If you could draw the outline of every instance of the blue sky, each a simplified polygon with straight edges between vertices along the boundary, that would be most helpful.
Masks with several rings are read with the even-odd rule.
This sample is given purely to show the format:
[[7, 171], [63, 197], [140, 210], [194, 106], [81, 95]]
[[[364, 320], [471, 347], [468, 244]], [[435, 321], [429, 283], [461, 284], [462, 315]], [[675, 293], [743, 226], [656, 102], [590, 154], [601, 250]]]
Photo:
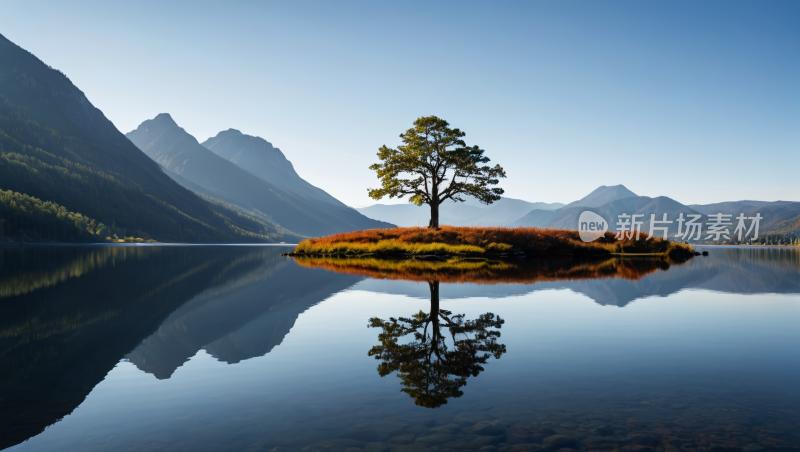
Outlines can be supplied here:
[[600, 185], [624, 184], [639, 195], [668, 196], [687, 204], [747, 199], [800, 201], [800, 1], [670, 1], [386, 2], [49, 2], [0, 0], [0, 33], [69, 76], [123, 133], [165, 111], [200, 141], [231, 127], [266, 139], [282, 149], [300, 175], [351, 206], [371, 205], [365, 189], [379, 185], [369, 168], [380, 145], [398, 145], [400, 135], [418, 116], [438, 115], [466, 132], [467, 144], [478, 145], [509, 174], [502, 184], [507, 196], [532, 201], [571, 203]]

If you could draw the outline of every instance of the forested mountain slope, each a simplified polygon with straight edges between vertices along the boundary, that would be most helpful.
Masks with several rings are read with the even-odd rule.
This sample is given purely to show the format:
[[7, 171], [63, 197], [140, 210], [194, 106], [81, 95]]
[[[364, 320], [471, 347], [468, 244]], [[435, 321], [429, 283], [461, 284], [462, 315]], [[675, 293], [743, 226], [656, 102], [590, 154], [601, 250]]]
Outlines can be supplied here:
[[[113, 125], [64, 74], [48, 66], [31, 54], [0, 35], [0, 189], [32, 196], [44, 202], [53, 202], [67, 210], [95, 220], [118, 232], [165, 241], [219, 242], [226, 241], [279, 241], [285, 238], [265, 223], [204, 201], [172, 180]], [[71, 240], [54, 230], [55, 240]], [[8, 227], [15, 229], [21, 225], [15, 223]]]

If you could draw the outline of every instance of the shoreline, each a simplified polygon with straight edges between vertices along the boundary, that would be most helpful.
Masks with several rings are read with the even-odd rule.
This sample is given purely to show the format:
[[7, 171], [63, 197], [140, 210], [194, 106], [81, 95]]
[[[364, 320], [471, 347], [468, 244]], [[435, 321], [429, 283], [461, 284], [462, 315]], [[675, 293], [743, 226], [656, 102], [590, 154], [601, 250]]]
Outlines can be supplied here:
[[297, 244], [287, 243], [194, 243], [163, 242], [147, 243], [117, 243], [95, 242], [26, 242], [22, 243], [14, 242], [1, 242], [0, 249], [7, 248], [12, 248], [26, 246], [98, 246], [119, 247], [144, 246], [148, 247], [163, 246], [297, 246]]

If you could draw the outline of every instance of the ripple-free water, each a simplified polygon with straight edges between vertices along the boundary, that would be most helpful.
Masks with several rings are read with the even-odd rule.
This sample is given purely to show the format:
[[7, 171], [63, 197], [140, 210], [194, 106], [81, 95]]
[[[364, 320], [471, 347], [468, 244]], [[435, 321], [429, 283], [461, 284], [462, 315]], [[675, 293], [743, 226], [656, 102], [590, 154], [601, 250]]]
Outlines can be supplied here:
[[[632, 278], [550, 280], [531, 284], [440, 284], [440, 308], [475, 320], [488, 311], [504, 319], [498, 340], [506, 351], [462, 378], [461, 396], [444, 395], [435, 409], [417, 405], [413, 395], [402, 391], [401, 369], [381, 378], [369, 350], [380, 343], [380, 328], [367, 327], [371, 318], [390, 319], [431, 311], [431, 292], [427, 283], [373, 279], [302, 266], [279, 255], [286, 247], [129, 247], [33, 246], [0, 249], [0, 449], [55, 451], [180, 450], [365, 450], [372, 451], [553, 449], [698, 452], [790, 450], [800, 445], [800, 253], [797, 248], [708, 248], [710, 255]], [[443, 367], [417, 369], [434, 387], [442, 369], [458, 373], [452, 362]]]

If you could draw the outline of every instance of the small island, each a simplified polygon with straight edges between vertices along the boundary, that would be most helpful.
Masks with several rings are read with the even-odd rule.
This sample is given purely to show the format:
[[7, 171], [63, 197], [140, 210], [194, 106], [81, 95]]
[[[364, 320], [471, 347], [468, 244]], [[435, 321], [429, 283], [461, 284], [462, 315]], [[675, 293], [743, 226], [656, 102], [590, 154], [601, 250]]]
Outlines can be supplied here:
[[684, 260], [696, 254], [690, 246], [643, 234], [621, 240], [609, 231], [590, 242], [581, 241], [578, 231], [533, 228], [475, 227], [439, 226], [439, 206], [446, 201], [464, 202], [466, 197], [473, 197], [486, 204], [499, 200], [504, 190], [496, 186], [506, 175], [501, 165], [487, 166], [490, 160], [478, 146], [468, 146], [463, 139], [465, 133], [457, 128], [450, 128], [448, 122], [435, 116], [419, 117], [409, 129], [399, 136], [403, 143], [395, 149], [382, 145], [377, 154], [381, 162], [370, 166], [382, 183], [380, 188], [367, 190], [373, 199], [408, 197], [416, 206], [429, 205], [431, 214], [428, 228], [415, 227], [363, 230], [304, 240], [287, 256], [334, 257], [348, 257], [365, 256], [382, 258], [447, 261], [457, 257], [463, 266], [464, 258], [476, 260], [518, 258], [609, 256], [613, 254], [628, 254], [669, 257], [674, 260]]
[[531, 228], [468, 227], [442, 226], [437, 228], [426, 228], [418, 227], [363, 230], [304, 240], [292, 252], [284, 254], [290, 256], [329, 257], [371, 257], [393, 259], [435, 260], [442, 261], [458, 257], [476, 260], [493, 259], [526, 259], [560, 257], [595, 257], [619, 255], [662, 256], [677, 260], [683, 260], [696, 254], [692, 247], [660, 238], [650, 239], [643, 233], [639, 240], [631, 239], [618, 240], [613, 233], [608, 232], [593, 242], [584, 242], [580, 239], [578, 231]]

